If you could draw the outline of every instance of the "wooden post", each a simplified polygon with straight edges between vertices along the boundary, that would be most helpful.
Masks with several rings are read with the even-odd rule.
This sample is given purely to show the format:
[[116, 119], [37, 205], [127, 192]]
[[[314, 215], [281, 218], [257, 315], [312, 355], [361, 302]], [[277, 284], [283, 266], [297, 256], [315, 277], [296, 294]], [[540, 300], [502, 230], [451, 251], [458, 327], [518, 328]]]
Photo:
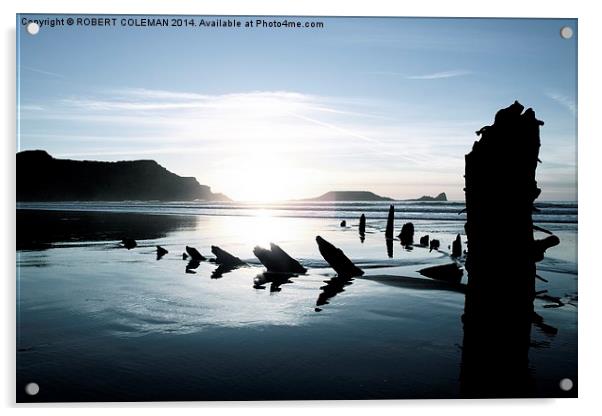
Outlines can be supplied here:
[[413, 223], [409, 222], [410, 223], [405, 223], [402, 227], [399, 237], [402, 245], [405, 246], [409, 246], [413, 245], [414, 229]]
[[465, 397], [522, 397], [531, 395], [528, 367], [528, 352], [535, 291], [536, 255], [532, 217], [533, 203], [540, 193], [535, 177], [540, 145], [539, 129], [543, 122], [537, 120], [532, 109], [523, 112], [524, 107], [517, 102], [495, 114], [495, 124], [482, 128], [477, 134], [482, 135], [465, 159], [465, 190], [467, 221], [465, 226], [468, 242], [466, 265], [468, 279], [463, 320], [464, 326], [462, 377], [462, 392]]
[[323, 257], [335, 271], [339, 277], [351, 277], [360, 276], [365, 273], [358, 267], [344, 254], [342, 250], [336, 247], [321, 237], [317, 235], [316, 240], [320, 252]]
[[365, 233], [366, 222], [366, 218], [364, 214], [363, 213], [360, 217], [359, 222], [359, 233], [360, 235], [364, 235]]
[[456, 238], [452, 243], [452, 251], [451, 256], [454, 257], [461, 257], [462, 255], [462, 246], [461, 237], [458, 233]]
[[387, 222], [385, 234], [386, 239], [393, 239], [394, 219], [394, 206], [390, 205]]

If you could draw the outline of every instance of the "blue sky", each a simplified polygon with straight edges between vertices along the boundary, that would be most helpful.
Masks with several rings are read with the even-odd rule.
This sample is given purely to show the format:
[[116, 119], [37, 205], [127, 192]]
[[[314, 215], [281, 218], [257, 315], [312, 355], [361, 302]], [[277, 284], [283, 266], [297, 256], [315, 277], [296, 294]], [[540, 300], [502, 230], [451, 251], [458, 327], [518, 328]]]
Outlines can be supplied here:
[[192, 177], [236, 199], [268, 200], [311, 197], [331, 190], [367, 190], [400, 199], [446, 192], [451, 199], [462, 200], [464, 157], [476, 139], [475, 131], [491, 122], [496, 111], [517, 99], [527, 107], [533, 107], [539, 119], [544, 120], [538, 180], [543, 190], [540, 200], [576, 200], [576, 38], [567, 41], [559, 36], [560, 27], [570, 25], [577, 32], [575, 20], [436, 19], [396, 18], [296, 18], [324, 22], [323, 29], [62, 27], [42, 28], [39, 34], [31, 37], [19, 26], [19, 150], [44, 149], [56, 157], [95, 160], [153, 159], [179, 175]]

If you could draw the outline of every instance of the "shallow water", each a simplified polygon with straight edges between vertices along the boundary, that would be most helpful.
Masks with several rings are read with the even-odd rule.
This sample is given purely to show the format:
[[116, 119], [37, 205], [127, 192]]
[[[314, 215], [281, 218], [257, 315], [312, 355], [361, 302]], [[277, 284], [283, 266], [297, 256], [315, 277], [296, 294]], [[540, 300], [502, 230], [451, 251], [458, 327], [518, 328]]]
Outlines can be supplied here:
[[[18, 289], [17, 392], [20, 401], [327, 399], [409, 398], [451, 398], [460, 396], [463, 295], [461, 289], [421, 277], [416, 271], [429, 265], [449, 262], [448, 245], [462, 229], [463, 222], [431, 219], [413, 220], [417, 238], [426, 233], [441, 240], [441, 252], [418, 248], [408, 252], [396, 241], [389, 259], [383, 233], [384, 219], [368, 217], [366, 241], [360, 242], [355, 219], [347, 217], [349, 228], [339, 227], [340, 216], [329, 218], [272, 217], [266, 210], [243, 216], [192, 215], [188, 216], [56, 211], [17, 211], [19, 250], [17, 254]], [[577, 354], [577, 292], [576, 223], [551, 223], [546, 225], [561, 238], [561, 245], [549, 250], [538, 271], [550, 283], [538, 282], [538, 289], [547, 289], [549, 295], [561, 298], [565, 306], [550, 308], [555, 303], [537, 298], [535, 307], [547, 324], [559, 330], [554, 336], [534, 326], [529, 364], [539, 398], [576, 394], [559, 391], [558, 380], [569, 376], [576, 382]], [[267, 246], [272, 240], [309, 268], [308, 274], [276, 282], [256, 281], [264, 269], [252, 255], [254, 245]], [[194, 246], [211, 259], [210, 245], [218, 245], [250, 264], [212, 279], [217, 265], [204, 261], [190, 274], [181, 255], [186, 245]], [[367, 272], [363, 277], [341, 282], [320, 256], [314, 239], [318, 234], [339, 247]], [[128, 251], [116, 244], [124, 233], [139, 240], [136, 248]], [[24, 385], [32, 380], [40, 385], [40, 395], [31, 398], [21, 393]], [[170, 252], [157, 261], [154, 247], [159, 244]]]

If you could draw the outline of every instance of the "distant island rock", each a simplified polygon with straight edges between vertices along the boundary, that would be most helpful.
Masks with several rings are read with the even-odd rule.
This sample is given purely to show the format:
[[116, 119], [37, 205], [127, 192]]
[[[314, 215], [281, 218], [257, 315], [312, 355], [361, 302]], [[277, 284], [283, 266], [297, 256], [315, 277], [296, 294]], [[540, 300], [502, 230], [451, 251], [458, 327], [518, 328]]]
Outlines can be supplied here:
[[330, 191], [320, 196], [315, 198], [305, 199], [305, 201], [331, 202], [336, 201], [393, 201], [393, 199], [391, 198], [380, 196], [371, 192], [367, 191]]
[[181, 177], [169, 171], [153, 160], [144, 160], [109, 162], [99, 161], [79, 161], [67, 159], [56, 159], [43, 150], [33, 150], [16, 153], [17, 176], [16, 199], [23, 202], [28, 201], [123, 201], [127, 200], [146, 201], [154, 200], [165, 201], [190, 201], [194, 200], [221, 201], [230, 200], [224, 194], [212, 193], [209, 186], [199, 184], [194, 177]]
[[415, 199], [411, 199], [407, 201], [438, 201], [445, 202], [447, 201], [447, 197], [444, 191], [435, 197], [429, 196], [423, 196], [419, 198]]

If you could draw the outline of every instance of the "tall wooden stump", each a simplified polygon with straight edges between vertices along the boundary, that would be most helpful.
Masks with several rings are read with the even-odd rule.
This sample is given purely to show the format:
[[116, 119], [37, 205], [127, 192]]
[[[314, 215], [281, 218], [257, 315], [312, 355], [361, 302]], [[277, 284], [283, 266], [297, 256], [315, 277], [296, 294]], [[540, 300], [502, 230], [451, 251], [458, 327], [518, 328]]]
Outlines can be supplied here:
[[394, 219], [394, 206], [392, 205], [391, 204], [388, 213], [388, 215], [386, 227], [385, 234], [386, 239], [393, 239]]
[[495, 114], [495, 123], [476, 132], [482, 136], [465, 159], [465, 189], [467, 221], [465, 227], [468, 240], [468, 253], [466, 263], [468, 281], [463, 319], [464, 331], [462, 374], [462, 394], [467, 397], [522, 397], [531, 395], [528, 368], [528, 353], [535, 287], [536, 262], [532, 215], [534, 201], [540, 194], [535, 177], [540, 143], [539, 128], [544, 122], [538, 121], [532, 108], [523, 112], [524, 107], [517, 102]]
[[364, 214], [363, 213], [360, 217], [359, 222], [359, 233], [360, 235], [364, 235], [365, 234], [366, 222], [366, 218]]

